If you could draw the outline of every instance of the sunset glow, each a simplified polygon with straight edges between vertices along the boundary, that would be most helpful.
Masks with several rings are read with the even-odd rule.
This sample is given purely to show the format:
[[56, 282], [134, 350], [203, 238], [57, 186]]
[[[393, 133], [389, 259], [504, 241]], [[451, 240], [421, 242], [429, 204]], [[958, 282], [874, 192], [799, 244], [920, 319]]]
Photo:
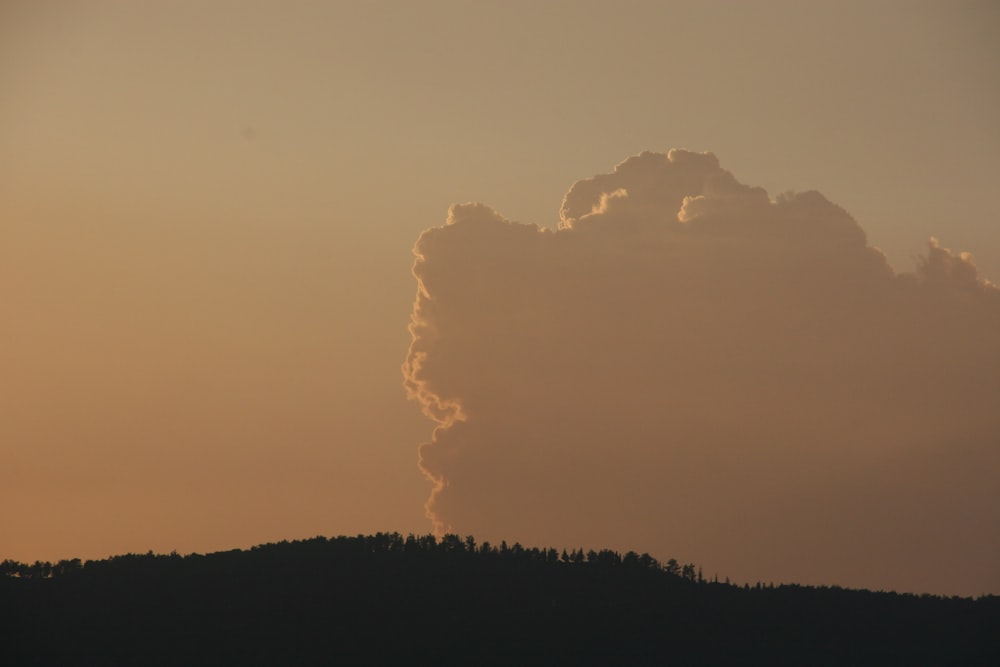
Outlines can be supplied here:
[[722, 576], [966, 595], [1000, 592], [1000, 198], [995, 195], [1000, 151], [1000, 10], [991, 2], [462, 2], [68, 1], [0, 3], [0, 557], [27, 562], [139, 552], [202, 552], [319, 535], [452, 530], [490, 540], [641, 551], [701, 564]]

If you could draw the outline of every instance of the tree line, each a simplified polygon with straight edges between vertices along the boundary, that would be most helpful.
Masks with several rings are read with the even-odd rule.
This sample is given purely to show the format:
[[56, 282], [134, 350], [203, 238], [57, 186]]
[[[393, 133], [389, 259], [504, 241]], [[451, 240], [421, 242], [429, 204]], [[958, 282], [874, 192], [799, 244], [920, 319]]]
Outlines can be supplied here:
[[704, 578], [695, 564], [665, 561], [631, 551], [538, 548], [506, 543], [478, 542], [472, 537], [380, 533], [280, 542], [207, 554], [126, 554], [98, 560], [21, 563], [11, 560], [0, 562], [0, 665], [142, 664], [146, 665], [497, 664], [855, 664], [997, 664], [1000, 653], [1000, 597], [951, 598], [793, 585], [737, 585]]
[[[534, 562], [633, 568], [657, 571], [692, 581], [705, 582], [701, 569], [693, 563], [680, 564], [674, 557], [663, 563], [648, 554], [629, 551], [624, 554], [610, 549], [591, 550], [525, 547], [516, 542], [510, 546], [504, 539], [498, 546], [485, 541], [478, 545], [473, 535], [446, 534], [439, 538], [431, 534], [422, 535], [378, 532], [372, 535], [340, 536], [330, 538], [319, 536], [306, 540], [284, 541], [252, 547], [250, 552], [278, 549], [289, 546], [299, 549], [321, 547], [330, 556], [373, 554], [427, 555], [434, 554], [478, 556], [483, 558]], [[183, 557], [174, 552], [161, 556], [150, 551], [144, 554], [131, 553], [98, 560], [65, 559], [55, 562], [37, 560], [29, 564], [10, 559], [0, 562], [0, 576], [34, 579], [60, 577], [86, 569], [114, 569], [130, 562], [145, 562], [183, 558], [199, 559], [202, 555], [196, 553]], [[240, 553], [239, 549], [228, 553]]]

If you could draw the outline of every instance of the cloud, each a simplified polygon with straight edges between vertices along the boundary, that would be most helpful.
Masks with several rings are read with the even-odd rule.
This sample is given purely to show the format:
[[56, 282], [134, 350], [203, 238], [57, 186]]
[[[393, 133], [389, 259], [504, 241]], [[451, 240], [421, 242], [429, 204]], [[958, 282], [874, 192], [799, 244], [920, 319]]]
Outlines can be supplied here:
[[914, 273], [896, 274], [849, 214], [814, 191], [770, 197], [764, 190], [739, 183], [713, 155], [674, 150], [631, 157], [606, 174], [578, 181], [564, 197], [557, 230], [510, 222], [482, 203], [453, 206], [444, 226], [424, 231], [415, 247], [418, 290], [410, 328], [413, 339], [403, 370], [407, 389], [437, 424], [430, 441], [420, 446], [420, 467], [435, 484], [426, 508], [437, 529], [539, 544], [611, 546], [700, 562], [707, 570], [745, 580], [783, 580], [970, 594], [1000, 590], [1000, 370], [1000, 289], [979, 277], [971, 255], [954, 253], [932, 240]]

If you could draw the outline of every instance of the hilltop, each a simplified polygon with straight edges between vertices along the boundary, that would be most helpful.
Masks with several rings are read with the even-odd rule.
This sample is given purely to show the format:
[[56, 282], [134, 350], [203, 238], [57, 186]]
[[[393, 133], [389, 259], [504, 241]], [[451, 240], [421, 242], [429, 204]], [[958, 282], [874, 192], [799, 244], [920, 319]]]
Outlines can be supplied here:
[[952, 598], [793, 585], [735, 584], [704, 579], [694, 564], [661, 563], [646, 554], [530, 548], [476, 543], [473, 538], [420, 536], [381, 533], [369, 536], [317, 538], [202, 555], [127, 554], [97, 561], [23, 564], [7, 560], [0, 565], [0, 663], [7, 665], [137, 664], [150, 665], [359, 664], [830, 664], [997, 664], [1000, 597]]

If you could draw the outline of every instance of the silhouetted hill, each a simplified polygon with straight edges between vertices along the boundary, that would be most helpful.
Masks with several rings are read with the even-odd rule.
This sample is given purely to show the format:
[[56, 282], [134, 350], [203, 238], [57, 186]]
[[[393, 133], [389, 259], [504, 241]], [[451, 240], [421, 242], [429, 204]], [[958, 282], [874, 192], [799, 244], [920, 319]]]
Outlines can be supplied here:
[[11, 665], [578, 664], [999, 665], [1000, 597], [965, 599], [798, 586], [739, 586], [702, 580], [693, 565], [661, 564], [647, 555], [530, 549], [476, 544], [471, 538], [379, 534], [372, 536], [317, 538], [204, 555], [125, 555], [99, 561], [22, 564], [6, 560], [0, 567], [0, 664]]

